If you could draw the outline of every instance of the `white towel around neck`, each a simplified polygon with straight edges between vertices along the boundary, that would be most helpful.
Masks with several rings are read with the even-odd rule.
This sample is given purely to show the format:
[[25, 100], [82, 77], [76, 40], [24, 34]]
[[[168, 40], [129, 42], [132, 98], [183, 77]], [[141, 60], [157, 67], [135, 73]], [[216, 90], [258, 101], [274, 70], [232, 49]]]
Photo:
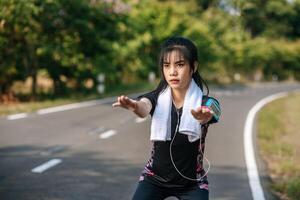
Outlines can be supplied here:
[[[189, 141], [191, 142], [195, 141], [201, 137], [201, 124], [193, 117], [191, 113], [191, 109], [195, 109], [201, 106], [203, 92], [197, 85], [192, 78], [189, 87], [186, 93], [184, 101], [182, 115], [180, 121], [179, 129], [179, 133], [188, 135]], [[154, 113], [152, 117], [151, 128], [151, 132], [150, 141], [162, 141], [171, 140], [171, 117], [172, 97], [171, 90], [169, 85], [163, 92], [159, 94], [156, 107]]]

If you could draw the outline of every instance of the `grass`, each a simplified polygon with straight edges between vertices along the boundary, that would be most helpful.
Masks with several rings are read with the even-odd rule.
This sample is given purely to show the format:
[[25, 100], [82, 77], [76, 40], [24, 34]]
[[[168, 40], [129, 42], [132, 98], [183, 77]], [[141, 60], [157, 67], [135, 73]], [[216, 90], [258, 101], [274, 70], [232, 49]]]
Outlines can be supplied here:
[[61, 105], [73, 103], [83, 101], [98, 99], [111, 96], [115, 96], [123, 94], [127, 94], [139, 92], [148, 91], [154, 89], [155, 85], [145, 82], [141, 82], [143, 83], [139, 83], [124, 85], [120, 85], [112, 87], [109, 87], [105, 93], [101, 95], [96, 93], [90, 94], [77, 94], [79, 93], [69, 95], [62, 97], [55, 97], [49, 96], [49, 98], [46, 98], [43, 96], [42, 100], [38, 101], [19, 102], [15, 102], [7, 104], [0, 104], [0, 116], [4, 116], [12, 114], [27, 112], [33, 112], [43, 108], [46, 108]]
[[269, 174], [272, 180], [271, 187], [274, 191], [281, 199], [294, 200], [300, 200], [300, 130], [300, 93], [293, 93], [288, 97], [276, 100], [263, 108], [258, 115], [258, 144], [262, 158], [266, 161]]

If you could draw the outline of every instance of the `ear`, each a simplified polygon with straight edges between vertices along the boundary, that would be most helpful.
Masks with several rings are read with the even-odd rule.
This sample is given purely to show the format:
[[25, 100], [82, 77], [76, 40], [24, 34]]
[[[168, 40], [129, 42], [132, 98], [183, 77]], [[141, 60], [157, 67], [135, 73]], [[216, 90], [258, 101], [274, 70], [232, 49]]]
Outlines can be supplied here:
[[199, 63], [196, 61], [194, 63], [194, 69], [193, 73], [195, 73], [197, 71]]

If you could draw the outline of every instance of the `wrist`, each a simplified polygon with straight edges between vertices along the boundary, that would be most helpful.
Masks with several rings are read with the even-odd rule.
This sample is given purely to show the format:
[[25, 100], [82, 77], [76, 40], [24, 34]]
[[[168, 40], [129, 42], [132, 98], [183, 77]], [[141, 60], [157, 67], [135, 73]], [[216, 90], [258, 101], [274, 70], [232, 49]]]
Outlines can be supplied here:
[[138, 107], [137, 102], [138, 101], [134, 101], [133, 104], [133, 106], [128, 108], [130, 109], [129, 110], [133, 111], [134, 113], [136, 111]]

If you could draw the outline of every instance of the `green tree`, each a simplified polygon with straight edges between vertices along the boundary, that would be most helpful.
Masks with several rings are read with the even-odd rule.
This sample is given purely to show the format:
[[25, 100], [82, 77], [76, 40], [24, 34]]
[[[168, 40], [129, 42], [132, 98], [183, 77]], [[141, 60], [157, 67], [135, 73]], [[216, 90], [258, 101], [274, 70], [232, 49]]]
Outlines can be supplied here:
[[79, 0], [71, 1], [67, 4], [60, 0], [58, 1], [51, 1], [43, 3], [43, 15], [41, 19], [41, 24], [43, 24], [45, 38], [43, 48], [41, 52], [43, 59], [43, 65], [48, 71], [54, 83], [56, 93], [60, 93], [64, 91], [66, 82], [72, 80], [75, 84], [75, 89], [85, 89], [83, 84], [86, 79], [92, 78], [96, 82], [96, 74], [101, 71], [105, 72], [110, 68], [114, 68], [109, 63], [113, 59], [114, 51], [112, 47], [113, 42], [118, 40], [118, 30], [116, 26], [120, 17], [115, 13], [107, 11], [110, 8], [100, 3], [92, 4], [88, 2]]
[[245, 28], [251, 32], [252, 36], [265, 35], [265, 36], [274, 38], [287, 37], [294, 39], [299, 36], [299, 23], [300, 15], [299, 17], [300, 4], [299, 0], [291, 1], [283, 0], [269, 1], [265, 1], [255, 0], [247, 1], [243, 0], [240, 4], [240, 8], [244, 25], [245, 25]]
[[32, 94], [36, 95], [36, 77], [39, 66], [39, 61], [36, 52], [37, 49], [40, 45], [41, 31], [41, 27], [37, 20], [40, 10], [35, 4], [33, 0], [26, 1], [8, 0], [4, 0], [0, 2], [1, 11], [0, 13], [1, 25], [0, 34], [1, 40], [1, 44], [0, 54], [2, 58], [0, 63], [1, 67], [1, 93], [5, 93], [9, 91], [12, 84], [15, 80], [24, 80], [27, 76], [31, 76], [33, 81], [32, 88]]

